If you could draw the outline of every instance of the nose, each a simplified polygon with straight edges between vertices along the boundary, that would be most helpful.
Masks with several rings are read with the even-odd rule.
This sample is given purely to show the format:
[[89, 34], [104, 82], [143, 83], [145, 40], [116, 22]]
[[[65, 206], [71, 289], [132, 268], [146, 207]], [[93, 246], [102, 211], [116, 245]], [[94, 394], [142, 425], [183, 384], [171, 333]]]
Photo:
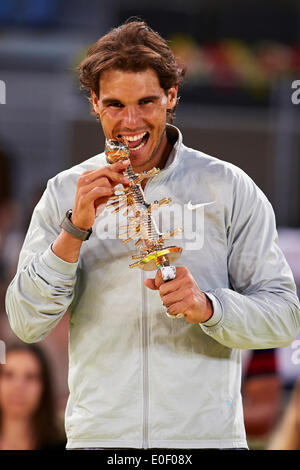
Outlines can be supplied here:
[[122, 115], [122, 127], [128, 128], [130, 129], [134, 129], [138, 126], [141, 116], [140, 111], [137, 106], [133, 105], [131, 106], [126, 106], [123, 108]]

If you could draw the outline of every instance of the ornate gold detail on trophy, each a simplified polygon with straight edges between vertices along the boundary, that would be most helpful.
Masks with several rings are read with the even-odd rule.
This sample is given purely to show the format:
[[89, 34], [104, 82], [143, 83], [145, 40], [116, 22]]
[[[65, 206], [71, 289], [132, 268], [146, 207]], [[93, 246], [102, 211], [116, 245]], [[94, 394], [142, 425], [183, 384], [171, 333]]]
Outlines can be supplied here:
[[[160, 170], [155, 168], [140, 174], [135, 174], [131, 162], [123, 174], [129, 178], [129, 186], [123, 189], [123, 192], [110, 198], [108, 202], [107, 207], [115, 213], [125, 208], [125, 215], [127, 215], [128, 224], [120, 227], [119, 238], [122, 239], [124, 244], [132, 241], [137, 238], [135, 245], [140, 248], [140, 253], [132, 256], [132, 260], [138, 260], [128, 266], [132, 268], [137, 267], [147, 271], [154, 270], [158, 268], [165, 268], [161, 273], [165, 272], [166, 280], [172, 280], [175, 276], [175, 268], [169, 265], [178, 259], [182, 251], [182, 247], [172, 246], [164, 247], [165, 241], [176, 234], [182, 231], [182, 229], [177, 229], [170, 232], [161, 233], [158, 229], [154, 219], [152, 215], [152, 211], [170, 203], [172, 199], [164, 198], [149, 204], [145, 198], [141, 183], [144, 179], [153, 177], [158, 174]], [[117, 140], [107, 140], [105, 150], [106, 158], [109, 163], [113, 163], [123, 160], [130, 159], [130, 150], [125, 138], [121, 138]], [[132, 215], [128, 215], [131, 211]]]

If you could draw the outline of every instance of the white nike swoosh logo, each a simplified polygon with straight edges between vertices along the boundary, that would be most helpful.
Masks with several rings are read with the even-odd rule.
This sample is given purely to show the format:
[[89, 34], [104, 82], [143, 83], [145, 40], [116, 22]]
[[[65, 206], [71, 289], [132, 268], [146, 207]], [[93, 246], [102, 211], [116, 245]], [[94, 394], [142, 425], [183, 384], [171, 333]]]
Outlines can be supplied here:
[[205, 203], [193, 204], [192, 204], [190, 200], [187, 205], [187, 208], [190, 210], [194, 210], [204, 206], [209, 205], [215, 203], [215, 201]]

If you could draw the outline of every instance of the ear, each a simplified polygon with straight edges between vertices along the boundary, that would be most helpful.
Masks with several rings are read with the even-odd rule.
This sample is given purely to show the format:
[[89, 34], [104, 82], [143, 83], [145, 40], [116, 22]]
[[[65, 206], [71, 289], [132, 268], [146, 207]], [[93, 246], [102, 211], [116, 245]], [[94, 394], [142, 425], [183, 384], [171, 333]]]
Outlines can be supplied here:
[[173, 109], [176, 105], [177, 104], [177, 100], [178, 86], [176, 85], [172, 87], [168, 90], [168, 103], [167, 108], [169, 109]]
[[95, 112], [95, 113], [99, 113], [98, 100], [98, 98], [93, 90], [90, 89], [91, 96], [93, 108]]

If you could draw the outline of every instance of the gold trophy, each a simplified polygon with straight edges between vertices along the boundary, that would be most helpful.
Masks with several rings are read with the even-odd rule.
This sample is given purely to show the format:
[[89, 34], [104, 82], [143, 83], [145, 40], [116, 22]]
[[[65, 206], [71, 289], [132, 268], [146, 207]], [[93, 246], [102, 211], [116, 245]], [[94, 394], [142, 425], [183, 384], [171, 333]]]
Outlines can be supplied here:
[[[144, 193], [140, 183], [145, 179], [155, 176], [161, 170], [154, 168], [139, 174], [135, 173], [130, 162], [123, 174], [128, 177], [129, 181], [128, 187], [124, 188], [120, 194], [110, 197], [107, 204], [107, 209], [113, 209], [111, 213], [116, 213], [125, 207], [125, 214], [129, 224], [119, 227], [121, 231], [118, 236], [122, 240], [124, 244], [138, 238], [134, 245], [140, 249], [140, 253], [133, 255], [132, 259], [136, 261], [128, 266], [131, 268], [138, 267], [146, 271], [161, 270], [162, 278], [164, 282], [170, 281], [176, 277], [176, 268], [173, 264], [180, 256], [182, 248], [177, 246], [164, 246], [165, 241], [176, 234], [182, 232], [182, 228], [176, 229], [170, 232], [161, 233], [158, 229], [152, 214], [152, 210], [158, 209], [159, 207], [170, 203], [171, 199], [166, 198], [149, 204], [145, 199]], [[107, 162], [111, 164], [123, 160], [130, 159], [130, 149], [128, 143], [124, 137], [116, 140], [112, 139], [106, 140], [105, 151]], [[171, 315], [166, 311], [167, 315], [172, 318], [178, 318], [183, 316], [183, 314]]]

